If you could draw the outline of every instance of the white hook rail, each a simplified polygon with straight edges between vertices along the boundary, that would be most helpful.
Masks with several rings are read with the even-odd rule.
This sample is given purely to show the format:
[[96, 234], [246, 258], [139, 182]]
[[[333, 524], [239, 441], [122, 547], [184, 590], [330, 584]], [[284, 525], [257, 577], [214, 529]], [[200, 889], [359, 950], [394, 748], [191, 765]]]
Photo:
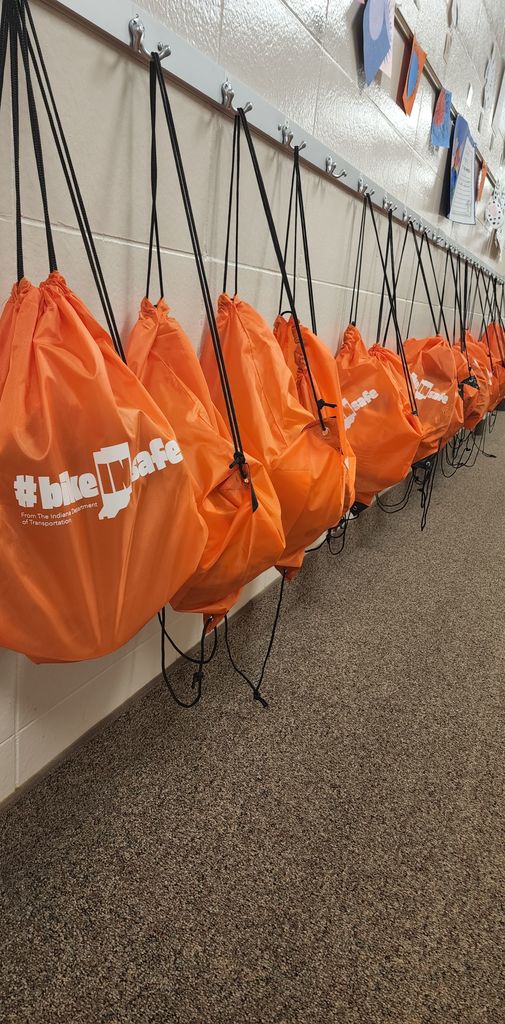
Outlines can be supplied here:
[[155, 49], [166, 62], [164, 68], [168, 75], [228, 113], [241, 106], [249, 113], [251, 127], [285, 149], [289, 148], [289, 137], [303, 140], [303, 160], [340, 187], [357, 194], [368, 194], [380, 212], [391, 210], [395, 220], [415, 223], [419, 231], [426, 231], [435, 245], [450, 248], [502, 282], [503, 278], [494, 269], [425, 220], [380, 184], [375, 182], [322, 142], [309, 134], [280, 111], [219, 64], [170, 31], [162, 22], [141, 10], [133, 0], [40, 0], [46, 5], [74, 16], [80, 21], [101, 31], [144, 59]]

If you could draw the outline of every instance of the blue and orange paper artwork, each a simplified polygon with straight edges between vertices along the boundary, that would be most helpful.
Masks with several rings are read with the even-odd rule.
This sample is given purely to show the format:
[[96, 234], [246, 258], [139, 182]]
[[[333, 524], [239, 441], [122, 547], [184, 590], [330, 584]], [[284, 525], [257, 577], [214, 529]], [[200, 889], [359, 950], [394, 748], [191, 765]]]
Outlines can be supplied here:
[[403, 106], [406, 113], [410, 116], [421, 80], [422, 73], [426, 59], [426, 52], [419, 45], [415, 37], [413, 37], [409, 64], [402, 97]]
[[434, 110], [431, 132], [431, 144], [436, 147], [445, 148], [449, 148], [450, 144], [451, 126], [451, 111], [452, 93], [442, 88], [439, 93]]
[[367, 0], [363, 18], [364, 73], [367, 84], [371, 83], [380, 69], [391, 49], [392, 43], [390, 8], [389, 0]]

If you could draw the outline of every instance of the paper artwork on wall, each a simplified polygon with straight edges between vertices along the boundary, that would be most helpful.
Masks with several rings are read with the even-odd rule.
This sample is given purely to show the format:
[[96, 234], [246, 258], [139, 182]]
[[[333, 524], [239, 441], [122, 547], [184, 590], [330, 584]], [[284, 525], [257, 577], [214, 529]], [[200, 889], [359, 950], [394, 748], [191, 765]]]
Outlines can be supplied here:
[[471, 136], [468, 123], [459, 113], [456, 119], [453, 136], [450, 169], [450, 194], [448, 218], [453, 222], [465, 224], [475, 224], [475, 145]]
[[494, 230], [498, 230], [502, 225], [504, 218], [504, 212], [503, 208], [497, 200], [496, 196], [493, 195], [486, 206], [485, 217], [485, 224], [486, 230], [490, 233]]
[[389, 24], [388, 31], [391, 42], [389, 51], [380, 68], [381, 72], [389, 77], [392, 75], [392, 62], [393, 52], [394, 30], [395, 0], [387, 0], [389, 15]]
[[390, 13], [390, 0], [367, 0], [363, 18], [364, 73], [367, 84], [371, 83], [387, 58], [392, 46], [392, 39]]
[[445, 148], [449, 148], [450, 144], [451, 124], [451, 113], [452, 93], [442, 87], [439, 93], [435, 106], [433, 116], [431, 132], [431, 144], [436, 147]]
[[488, 170], [487, 165], [485, 161], [483, 161], [480, 172], [478, 181], [477, 190], [477, 201], [480, 202], [482, 198], [485, 183], [487, 176]]
[[409, 115], [411, 114], [421, 79], [423, 69], [426, 59], [426, 52], [419, 45], [415, 37], [413, 37], [410, 58], [402, 98], [403, 105], [405, 112]]

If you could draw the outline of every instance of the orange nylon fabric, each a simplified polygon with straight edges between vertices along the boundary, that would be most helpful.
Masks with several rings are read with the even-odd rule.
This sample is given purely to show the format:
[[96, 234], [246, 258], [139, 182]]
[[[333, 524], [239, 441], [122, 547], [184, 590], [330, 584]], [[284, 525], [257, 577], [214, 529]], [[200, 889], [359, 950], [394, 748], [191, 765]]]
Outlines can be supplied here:
[[99, 657], [125, 643], [179, 589], [197, 565], [208, 533], [196, 507], [190, 475], [172, 428], [130, 369], [117, 357], [109, 337], [56, 271], [37, 288], [24, 278], [14, 287], [0, 318], [0, 528], [3, 539], [0, 602], [0, 644], [22, 652], [35, 661], [73, 661]]
[[[461, 427], [463, 422], [463, 409], [459, 394], [455, 360], [452, 349], [447, 340], [439, 336], [420, 339], [414, 338], [407, 339], [403, 346], [412, 380], [422, 431], [422, 438], [413, 461], [419, 461], [435, 453], [443, 443]], [[386, 348], [382, 348], [380, 357], [407, 397], [408, 393], [400, 358], [397, 354]]]
[[231, 470], [234, 454], [231, 438], [223, 419], [211, 400], [209, 389], [193, 346], [163, 300], [155, 306], [145, 298], [141, 305], [140, 316], [131, 333], [127, 348], [128, 363], [164, 413], [170, 414], [191, 473], [199, 511], [208, 528], [208, 538], [197, 567], [170, 602], [177, 611], [201, 612], [206, 619], [212, 615], [212, 627], [234, 604], [243, 586], [275, 563], [285, 547], [279, 502], [264, 466], [247, 456], [248, 468], [259, 506], [253, 512], [250, 487], [243, 481], [237, 465]]
[[[473, 430], [484, 414], [486, 405], [486, 392], [465, 382], [471, 375], [476, 376], [469, 356], [467, 357], [461, 349], [460, 342], [453, 344], [453, 353], [455, 359], [458, 383], [462, 389], [463, 413], [463, 426], [468, 430]], [[470, 361], [470, 370], [468, 365]]]
[[[300, 329], [309, 361], [312, 376], [315, 382], [317, 394], [335, 408], [323, 408], [323, 418], [334, 419], [341, 438], [342, 446], [342, 454], [335, 449], [335, 473], [344, 476], [343, 512], [348, 511], [355, 499], [356, 458], [349, 442], [345, 428], [340, 384], [335, 360], [327, 346], [308, 328], [300, 323]], [[274, 334], [280, 346], [287, 364], [294, 378], [300, 403], [315, 417], [319, 414], [310, 383], [306, 362], [297, 335], [292, 315], [288, 320], [279, 315], [274, 323]]]
[[489, 382], [490, 388], [488, 410], [490, 412], [494, 410], [500, 401], [500, 388], [499, 365], [495, 365], [489, 353], [485, 338], [480, 340], [480, 344], [482, 354], [481, 357], [483, 361], [489, 377]]
[[368, 506], [376, 494], [404, 479], [409, 470], [421, 436], [421, 429], [418, 419], [412, 412], [410, 403], [372, 350], [368, 350], [357, 327], [351, 324], [345, 330], [342, 344], [335, 357], [342, 395], [347, 435], [356, 457], [356, 500]]
[[498, 385], [493, 376], [489, 361], [489, 356], [482, 344], [475, 339], [468, 330], [465, 336], [466, 347], [472, 370], [478, 382], [481, 395], [481, 418], [490, 410]]
[[[487, 337], [493, 361], [494, 370], [498, 378], [498, 385], [499, 401], [502, 401], [505, 396], [505, 333], [502, 327], [499, 323], [494, 322], [487, 325]], [[485, 335], [483, 335], [483, 341], [485, 342]]]
[[[330, 527], [337, 525], [342, 515], [344, 499], [344, 476], [335, 474], [335, 452], [343, 450], [336, 422], [329, 420], [327, 437], [322, 436], [320, 424], [298, 401], [295, 383], [272, 332], [261, 316], [247, 302], [221, 294], [218, 303], [217, 322], [227, 369], [245, 448], [266, 468], [280, 501], [286, 547], [276, 564], [291, 578], [302, 565], [305, 549]], [[208, 338], [203, 347], [201, 362], [214, 401], [223, 413], [223, 403], [214, 353]]]

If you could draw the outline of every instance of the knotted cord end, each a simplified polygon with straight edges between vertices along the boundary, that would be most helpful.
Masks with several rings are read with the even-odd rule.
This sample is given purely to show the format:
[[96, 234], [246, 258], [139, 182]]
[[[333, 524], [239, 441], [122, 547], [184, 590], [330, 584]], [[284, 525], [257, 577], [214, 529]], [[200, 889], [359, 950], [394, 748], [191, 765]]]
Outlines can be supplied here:
[[255, 689], [253, 691], [253, 699], [261, 704], [264, 709], [268, 709], [269, 706], [268, 703], [259, 690]]

